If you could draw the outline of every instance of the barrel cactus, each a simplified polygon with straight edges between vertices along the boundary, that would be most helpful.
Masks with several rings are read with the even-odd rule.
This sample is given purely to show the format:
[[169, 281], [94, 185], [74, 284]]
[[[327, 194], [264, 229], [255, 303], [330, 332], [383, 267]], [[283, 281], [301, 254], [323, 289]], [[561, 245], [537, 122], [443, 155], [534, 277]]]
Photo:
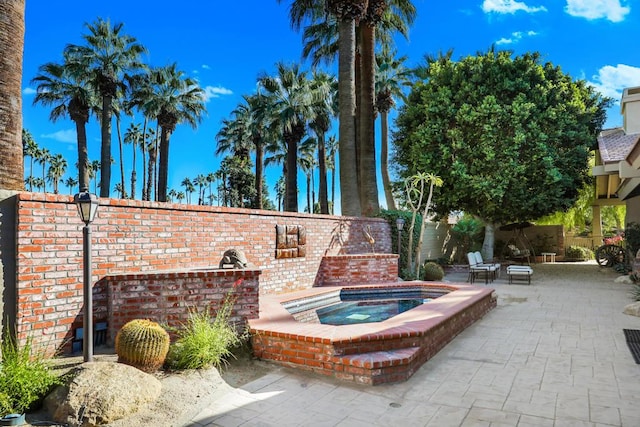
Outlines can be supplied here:
[[118, 362], [127, 364], [135, 367], [145, 372], [152, 372], [159, 369], [163, 365], [169, 349], [170, 341], [169, 333], [157, 323], [147, 319], [135, 319], [124, 325], [116, 335], [115, 344], [115, 349], [118, 356]]
[[444, 276], [444, 271], [442, 267], [438, 264], [434, 262], [426, 262], [423, 267], [424, 275], [424, 280], [429, 281], [434, 281], [441, 280]]

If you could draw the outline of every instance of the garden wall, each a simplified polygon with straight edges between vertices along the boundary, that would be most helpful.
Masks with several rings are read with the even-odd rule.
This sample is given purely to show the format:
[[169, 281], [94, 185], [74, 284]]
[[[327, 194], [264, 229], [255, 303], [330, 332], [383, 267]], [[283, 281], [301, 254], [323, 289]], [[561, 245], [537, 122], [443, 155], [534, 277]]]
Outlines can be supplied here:
[[[313, 286], [323, 255], [370, 253], [372, 249], [362, 233], [365, 228], [375, 237], [375, 253], [391, 253], [390, 225], [382, 219], [360, 218], [162, 203], [101, 198], [97, 218], [91, 227], [92, 237], [94, 315], [101, 316], [107, 311], [107, 294], [103, 279], [108, 276], [202, 268], [209, 269], [217, 267], [225, 250], [235, 247], [245, 252], [250, 269], [260, 270], [260, 293], [283, 293]], [[2, 241], [15, 240], [15, 278], [5, 276], [5, 305], [14, 294], [17, 302], [14, 323], [20, 340], [32, 335], [35, 342], [56, 350], [69, 351], [74, 329], [82, 325], [82, 224], [70, 196], [23, 192], [6, 200], [15, 205], [15, 237], [3, 231]], [[276, 258], [276, 225], [303, 228], [306, 235], [305, 257]], [[11, 263], [3, 252], [3, 264]], [[5, 306], [5, 314], [12, 311]]]

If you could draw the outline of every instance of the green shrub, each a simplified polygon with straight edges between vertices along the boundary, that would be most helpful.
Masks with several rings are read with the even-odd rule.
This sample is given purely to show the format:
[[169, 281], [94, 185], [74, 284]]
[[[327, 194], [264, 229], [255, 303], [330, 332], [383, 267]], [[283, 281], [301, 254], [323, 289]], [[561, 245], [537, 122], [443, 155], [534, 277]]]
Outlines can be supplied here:
[[232, 349], [242, 343], [246, 338], [246, 334], [239, 334], [229, 321], [235, 298], [227, 297], [215, 317], [212, 316], [208, 308], [203, 312], [191, 311], [187, 322], [176, 331], [178, 338], [170, 347], [166, 364], [171, 369], [198, 369], [213, 366], [219, 369], [226, 362], [226, 358], [233, 355]]
[[574, 260], [579, 261], [586, 260], [590, 260], [595, 258], [594, 252], [590, 249], [578, 246], [571, 246], [565, 250], [565, 258], [569, 260]]
[[61, 383], [60, 378], [56, 376], [45, 362], [44, 355], [40, 353], [34, 353], [32, 347], [32, 340], [28, 339], [21, 348], [14, 339], [6, 337], [1, 346], [2, 358], [2, 364], [0, 370], [0, 414], [4, 415], [12, 413], [22, 414], [46, 396], [53, 386]]
[[442, 267], [438, 264], [434, 262], [428, 261], [423, 266], [423, 276], [424, 280], [429, 281], [436, 281], [441, 280], [444, 276], [444, 271]]
[[632, 286], [631, 294], [634, 301], [640, 301], [640, 284], [636, 283], [635, 282]]

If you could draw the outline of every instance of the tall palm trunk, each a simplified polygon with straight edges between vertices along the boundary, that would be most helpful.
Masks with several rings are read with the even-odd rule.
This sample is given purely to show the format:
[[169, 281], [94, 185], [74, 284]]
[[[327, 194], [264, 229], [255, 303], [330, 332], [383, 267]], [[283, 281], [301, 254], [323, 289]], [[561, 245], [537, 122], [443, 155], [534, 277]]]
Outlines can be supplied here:
[[374, 51], [375, 43], [375, 23], [366, 22], [360, 26], [361, 42], [361, 59], [359, 121], [359, 153], [360, 199], [362, 214], [368, 216], [375, 216], [379, 211], [378, 193], [377, 182], [374, 125], [375, 116], [374, 109], [374, 98], [375, 92], [374, 73], [375, 55]]
[[147, 180], [146, 196], [146, 200], [152, 200], [151, 196], [152, 194], [152, 184], [154, 181], [153, 172], [154, 174], [156, 159], [156, 151], [154, 147], [150, 145], [149, 147], [148, 154], [149, 154], [147, 171], [148, 175]]
[[116, 127], [119, 146], [119, 162], [121, 178], [120, 182], [122, 191], [121, 198], [127, 198], [125, 186], [124, 160], [123, 155], [123, 143], [121, 131], [120, 126], [120, 118], [118, 114], [116, 117]]
[[132, 159], [131, 185], [130, 192], [132, 200], [135, 200], [136, 194], [136, 183], [137, 179], [136, 166], [136, 159], [137, 147], [139, 143], [139, 139], [137, 136], [132, 143], [133, 148]]
[[325, 214], [329, 214], [327, 183], [326, 152], [325, 143], [324, 137], [326, 136], [322, 133], [318, 135], [318, 155], [319, 177], [319, 195], [320, 213]]
[[381, 119], [381, 171], [384, 191], [388, 210], [396, 210], [395, 202], [393, 196], [388, 168], [388, 111], [384, 110], [380, 111]]
[[112, 96], [108, 94], [104, 94], [102, 100], [101, 125], [101, 162], [100, 197], [108, 198], [110, 194], [111, 168], [111, 140]]
[[159, 157], [158, 180], [158, 187], [156, 191], [157, 201], [166, 202], [167, 198], [168, 174], [168, 161], [169, 151], [170, 133], [171, 131], [163, 126], [161, 126], [160, 148]]
[[255, 182], [256, 196], [255, 208], [259, 209], [263, 209], [263, 164], [264, 150], [262, 142], [259, 136], [254, 139], [256, 162], [255, 168], [256, 172]]
[[346, 216], [361, 216], [357, 176], [358, 177], [356, 157], [355, 123], [355, 19], [340, 19], [339, 28], [339, 84], [339, 103], [340, 107], [339, 118], [339, 151], [341, 204], [342, 214]]
[[0, 166], [0, 189], [13, 190], [19, 191], [24, 189], [24, 165], [22, 139], [22, 95], [21, 91], [22, 71], [25, 24], [25, 0], [0, 1]]
[[297, 196], [298, 192], [297, 179], [297, 160], [298, 140], [294, 133], [295, 132], [285, 132], [284, 136], [287, 146], [286, 166], [285, 185], [286, 190], [285, 201], [285, 211], [294, 212], [298, 212], [298, 201]]
[[148, 200], [147, 184], [146, 183], [147, 175], [146, 166], [147, 168], [146, 160], [147, 144], [146, 137], [146, 133], [148, 121], [146, 116], [143, 123], [142, 140], [140, 145], [142, 157], [142, 164], [143, 168], [142, 175], [142, 200]]

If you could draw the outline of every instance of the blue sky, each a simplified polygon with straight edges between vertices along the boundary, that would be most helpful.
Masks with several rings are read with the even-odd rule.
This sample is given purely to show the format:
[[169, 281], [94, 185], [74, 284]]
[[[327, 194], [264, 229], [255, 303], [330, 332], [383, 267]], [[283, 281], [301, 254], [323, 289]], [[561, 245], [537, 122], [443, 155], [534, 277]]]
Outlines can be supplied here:
[[[291, 30], [288, 20], [288, 0], [279, 4], [274, 0], [212, 1], [184, 0], [168, 8], [156, 2], [112, 0], [106, 1], [66, 0], [62, 2], [44, 2], [27, 0], [23, 84], [24, 127], [30, 131], [40, 146], [64, 155], [72, 166], [77, 159], [75, 129], [71, 120], [48, 121], [50, 109], [32, 105], [34, 93], [30, 80], [37, 75], [38, 67], [47, 62], [60, 62], [63, 49], [68, 43], [81, 44], [86, 23], [94, 22], [98, 17], [124, 23], [124, 32], [137, 38], [150, 52], [145, 61], [154, 67], [176, 62], [180, 70], [197, 79], [207, 94], [207, 115], [195, 131], [185, 124], [178, 127], [171, 138], [169, 186], [181, 191], [180, 182], [185, 178], [217, 171], [221, 159], [215, 155], [215, 137], [223, 118], [227, 118], [242, 96], [255, 90], [257, 77], [262, 73], [272, 73], [276, 62], [301, 62], [301, 35]], [[407, 55], [409, 67], [420, 64], [426, 54], [432, 55], [452, 49], [456, 58], [487, 50], [491, 45], [521, 53], [538, 50], [543, 59], [561, 67], [566, 74], [592, 82], [604, 95], [613, 97], [617, 103], [608, 113], [606, 127], [621, 126], [619, 101], [623, 87], [640, 86], [640, 57], [635, 46], [640, 25], [640, 3], [627, 0], [461, 0], [455, 1], [413, 0], [418, 15], [408, 41], [397, 37], [398, 55]], [[100, 133], [93, 118], [88, 128], [89, 157], [99, 159]], [[281, 168], [267, 168], [267, 182], [271, 196]], [[125, 175], [129, 176], [131, 169], [131, 148], [125, 146]], [[306, 206], [304, 178], [300, 172], [300, 210]], [[112, 185], [119, 181], [119, 168], [114, 164]], [[119, 158], [114, 128], [113, 158]], [[379, 135], [379, 120], [376, 124]]]

